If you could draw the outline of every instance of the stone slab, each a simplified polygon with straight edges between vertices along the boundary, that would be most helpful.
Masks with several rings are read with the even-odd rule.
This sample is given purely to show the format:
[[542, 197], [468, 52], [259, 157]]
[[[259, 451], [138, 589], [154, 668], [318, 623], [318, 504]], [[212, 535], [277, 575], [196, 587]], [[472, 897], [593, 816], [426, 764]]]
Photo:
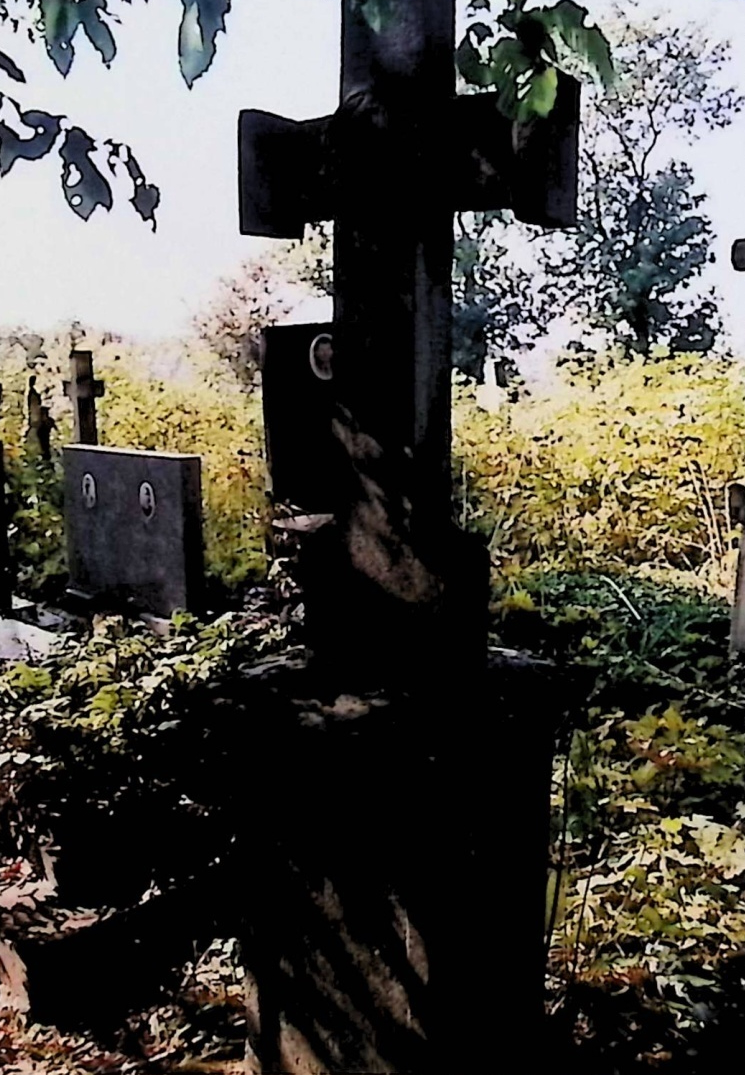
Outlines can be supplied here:
[[274, 502], [291, 504], [310, 514], [332, 512], [338, 493], [336, 453], [338, 449], [332, 431], [332, 419], [335, 400], [335, 380], [319, 377], [314, 370], [311, 357], [314, 341], [332, 335], [332, 324], [274, 325], [263, 332], [262, 392], [268, 468]]
[[12, 619], [0, 619], [0, 660], [23, 661], [46, 658], [52, 650], [60, 641], [60, 636], [43, 629], [24, 622]]
[[65, 510], [70, 594], [110, 608], [128, 606], [160, 616], [170, 616], [177, 607], [198, 611], [202, 600], [203, 565], [201, 501], [201, 463], [200, 456], [70, 444], [63, 449], [65, 480]]

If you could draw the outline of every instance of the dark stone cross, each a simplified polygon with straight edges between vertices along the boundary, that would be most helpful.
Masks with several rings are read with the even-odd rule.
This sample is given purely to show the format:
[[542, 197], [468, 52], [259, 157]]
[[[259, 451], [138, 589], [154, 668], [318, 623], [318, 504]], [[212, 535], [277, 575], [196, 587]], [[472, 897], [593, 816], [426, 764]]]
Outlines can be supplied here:
[[[0, 441], [0, 617], [10, 612], [12, 607], [12, 581], [7, 529], [8, 525], [8, 515], [6, 501], [6, 479], [4, 459], [3, 445]], [[0, 403], [2, 403], [2, 388], [0, 384]]]
[[[731, 619], [730, 642], [730, 650], [734, 653], [745, 653], [745, 528], [740, 537], [735, 593]], [[728, 494], [730, 520], [733, 526], [745, 527], [745, 479], [730, 483]], [[731, 262], [734, 269], [739, 272], [745, 271], [745, 239], [737, 239], [733, 244], [731, 250]]]
[[93, 357], [91, 351], [73, 349], [70, 354], [70, 380], [62, 382], [64, 393], [73, 402], [74, 420], [74, 443], [97, 445], [98, 441], [96, 418], [96, 399], [104, 395], [104, 382], [93, 377]]
[[[336, 398], [353, 420], [345, 441], [351, 454], [365, 454], [363, 485], [382, 494], [355, 515], [335, 553], [319, 559], [309, 578], [323, 576], [322, 591], [305, 593], [308, 626], [316, 622], [314, 652], [325, 646], [331, 655], [343, 641], [332, 625], [342, 622], [358, 653], [373, 641], [354, 635], [348, 616], [335, 609], [329, 564], [343, 560], [357, 564], [346, 579], [339, 575], [338, 594], [351, 595], [353, 578], [369, 577], [346, 609], [358, 621], [375, 622], [380, 637], [382, 620], [399, 622], [403, 637], [389, 636], [394, 651], [416, 624], [406, 618], [426, 589], [427, 572], [444, 585], [439, 592], [463, 593], [472, 586], [486, 590], [483, 550], [463, 552], [451, 523], [451, 277], [454, 249], [453, 218], [455, 211], [509, 208], [523, 221], [555, 228], [575, 224], [579, 90], [576, 81], [560, 74], [557, 103], [548, 118], [518, 127], [499, 113], [496, 93], [455, 96], [454, 0], [410, 0], [392, 5], [385, 27], [374, 33], [357, 7], [344, 0], [342, 20], [341, 103], [332, 117], [296, 123], [262, 111], [242, 111], [239, 122], [240, 232], [279, 238], [302, 238], [306, 223], [334, 219], [334, 378]], [[364, 594], [398, 586], [399, 601], [371, 615]], [[460, 559], [474, 566], [481, 553], [480, 580], [453, 577], [449, 565]], [[484, 620], [454, 606], [449, 614], [476, 624], [485, 641]], [[456, 631], [464, 653], [474, 652], [461, 623]], [[266, 424], [282, 402], [265, 399]], [[298, 436], [294, 447], [299, 458], [313, 449]], [[391, 505], [396, 505], [398, 524], [380, 521]], [[273, 330], [273, 352], [281, 359], [280, 328]], [[285, 397], [293, 391], [290, 379], [284, 378]], [[310, 327], [304, 350], [320, 326]], [[379, 532], [359, 536], [366, 524]], [[329, 613], [315, 618], [316, 607]]]

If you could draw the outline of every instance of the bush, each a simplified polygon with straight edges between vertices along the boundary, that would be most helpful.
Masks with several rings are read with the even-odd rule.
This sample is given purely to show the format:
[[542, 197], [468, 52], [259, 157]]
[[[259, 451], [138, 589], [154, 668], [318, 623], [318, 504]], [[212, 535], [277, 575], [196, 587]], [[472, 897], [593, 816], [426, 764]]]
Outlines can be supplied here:
[[607, 373], [595, 387], [586, 381], [560, 388], [552, 399], [527, 399], [492, 414], [478, 409], [468, 386], [457, 389], [454, 447], [457, 500], [462, 523], [486, 535], [496, 564], [541, 565], [573, 570], [651, 565], [683, 569], [719, 568], [730, 559], [731, 535], [725, 509], [727, 483], [737, 477], [745, 459], [745, 393], [739, 366], [696, 356], [678, 356], [649, 365], [639, 361]]

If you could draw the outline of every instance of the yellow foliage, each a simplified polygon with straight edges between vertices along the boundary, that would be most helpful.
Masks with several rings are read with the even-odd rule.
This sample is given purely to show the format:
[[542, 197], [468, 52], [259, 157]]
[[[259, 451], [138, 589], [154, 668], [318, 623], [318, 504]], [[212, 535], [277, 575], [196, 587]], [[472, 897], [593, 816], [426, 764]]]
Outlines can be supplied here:
[[595, 388], [588, 383], [562, 386], [552, 398], [529, 399], [492, 413], [478, 409], [472, 388], [458, 388], [455, 401], [454, 467], [461, 521], [487, 535], [495, 562], [577, 570], [648, 565], [686, 570], [730, 566], [731, 531], [726, 515], [726, 487], [745, 466], [745, 389], [739, 366], [696, 356], [676, 356], [649, 365], [639, 361], [608, 372]]

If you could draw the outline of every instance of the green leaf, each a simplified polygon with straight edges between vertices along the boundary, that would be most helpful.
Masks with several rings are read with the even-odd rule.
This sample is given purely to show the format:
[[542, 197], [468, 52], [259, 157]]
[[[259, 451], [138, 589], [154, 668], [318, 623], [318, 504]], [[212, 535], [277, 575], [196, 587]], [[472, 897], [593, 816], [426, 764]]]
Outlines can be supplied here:
[[231, 0], [182, 0], [183, 14], [179, 34], [179, 61], [182, 75], [189, 88], [210, 66], [216, 53], [216, 36], [219, 31], [225, 31], [225, 19], [230, 10]]
[[551, 113], [556, 100], [558, 88], [558, 74], [555, 68], [549, 67], [542, 72], [533, 74], [527, 81], [527, 91], [519, 97], [519, 101], [517, 119], [522, 122], [528, 121], [535, 116], [545, 118]]
[[489, 50], [489, 65], [493, 73], [493, 82], [499, 89], [497, 105], [504, 115], [511, 119], [517, 119], [520, 109], [520, 85], [518, 80], [528, 77], [533, 68], [532, 62], [526, 55], [520, 43], [514, 39], [502, 38]]
[[588, 67], [596, 78], [606, 87], [613, 83], [615, 76], [614, 68], [608, 41], [598, 28], [587, 26], [588, 10], [572, 0], [561, 0], [553, 8], [533, 9], [529, 14], [542, 22], [548, 32], [558, 44], [562, 43], [570, 53]]

